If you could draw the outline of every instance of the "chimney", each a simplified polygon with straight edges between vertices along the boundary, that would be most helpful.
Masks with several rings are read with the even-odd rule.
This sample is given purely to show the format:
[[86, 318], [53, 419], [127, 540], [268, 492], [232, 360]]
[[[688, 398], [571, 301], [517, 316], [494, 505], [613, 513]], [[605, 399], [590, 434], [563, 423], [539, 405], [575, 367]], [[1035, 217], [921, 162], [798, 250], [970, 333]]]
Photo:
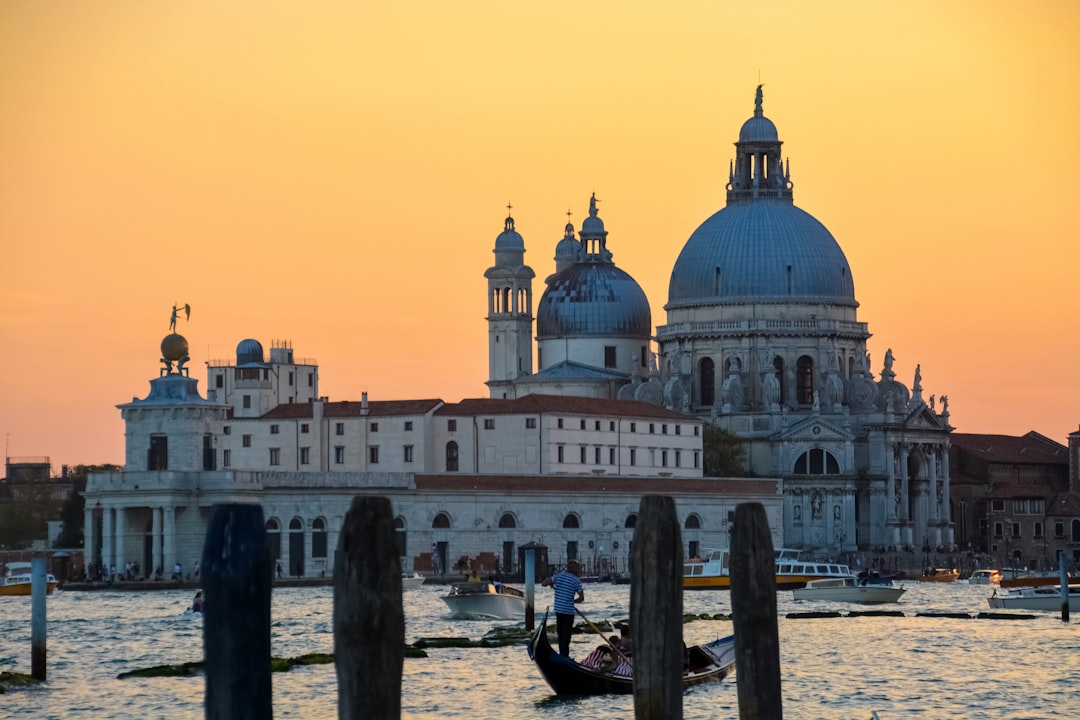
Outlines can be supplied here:
[[368, 398], [368, 394], [365, 390], [363, 393], [362, 391], [361, 408], [360, 416], [367, 416], [369, 412]]

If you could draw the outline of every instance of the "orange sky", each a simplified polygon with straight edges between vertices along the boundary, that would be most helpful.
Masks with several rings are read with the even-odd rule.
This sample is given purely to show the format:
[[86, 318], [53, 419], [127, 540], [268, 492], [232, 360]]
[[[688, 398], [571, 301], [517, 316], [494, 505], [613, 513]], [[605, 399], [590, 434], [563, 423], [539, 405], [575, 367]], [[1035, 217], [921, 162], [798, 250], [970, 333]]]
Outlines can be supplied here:
[[1080, 422], [1077, 217], [1080, 195], [1080, 4], [1073, 2], [640, 2], [350, 2], [344, 1], [104, 2], [87, 3], [0, 3], [0, 423], [9, 456], [50, 456], [54, 464], [123, 462], [123, 427], [116, 404], [147, 395], [173, 302], [190, 303], [193, 315], [177, 329], [191, 341], [191, 370], [205, 393], [205, 360], [231, 358], [240, 339], [291, 340], [297, 355], [319, 360], [323, 393], [333, 399], [463, 398], [487, 396], [486, 269], [509, 202], [539, 279], [548, 275], [569, 207], [578, 226], [595, 190], [616, 263], [638, 280], [651, 300], [654, 325], [663, 323], [668, 276], [682, 245], [698, 225], [724, 205], [724, 186], [739, 126], [751, 114], [760, 72], [767, 114], [778, 126], [795, 185], [795, 202], [829, 227], [849, 258], [876, 375], [886, 348], [893, 348], [898, 378], [909, 385], [919, 362], [925, 394], [949, 395], [952, 423], [959, 432], [1042, 433], [1062, 443]]

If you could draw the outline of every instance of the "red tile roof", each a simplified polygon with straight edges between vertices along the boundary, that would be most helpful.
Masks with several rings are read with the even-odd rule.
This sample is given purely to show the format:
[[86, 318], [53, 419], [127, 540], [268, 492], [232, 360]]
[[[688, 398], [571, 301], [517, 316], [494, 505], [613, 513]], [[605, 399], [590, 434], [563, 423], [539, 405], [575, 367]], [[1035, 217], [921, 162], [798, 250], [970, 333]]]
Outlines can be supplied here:
[[[387, 401], [369, 401], [368, 406], [368, 417], [423, 415], [442, 404], [442, 400], [435, 399]], [[293, 403], [280, 405], [264, 414], [261, 419], [300, 419], [313, 417], [311, 401], [304, 403]], [[361, 417], [362, 402], [354, 401], [340, 401], [338, 402], [324, 402], [323, 417]]]
[[539, 394], [532, 394], [516, 399], [465, 399], [458, 403], [446, 404], [435, 413], [439, 415], [466, 416], [503, 414], [554, 413], [627, 417], [645, 417], [666, 420], [688, 422], [701, 422], [696, 417], [638, 401], [556, 396]]
[[553, 475], [549, 476], [520, 476], [437, 474], [416, 474], [415, 481], [417, 490], [455, 492], [476, 490], [509, 494], [520, 493], [547, 492], [569, 495], [584, 493], [611, 492], [638, 494], [659, 494], [676, 496], [681, 494], [704, 495], [708, 494], [729, 495], [749, 494], [756, 495], [778, 494], [780, 481], [773, 479], [688, 478]]
[[1020, 437], [1004, 435], [951, 433], [950, 441], [953, 446], [988, 462], [1010, 464], [1068, 464], [1068, 452], [1065, 446], [1034, 432], [1030, 432]]

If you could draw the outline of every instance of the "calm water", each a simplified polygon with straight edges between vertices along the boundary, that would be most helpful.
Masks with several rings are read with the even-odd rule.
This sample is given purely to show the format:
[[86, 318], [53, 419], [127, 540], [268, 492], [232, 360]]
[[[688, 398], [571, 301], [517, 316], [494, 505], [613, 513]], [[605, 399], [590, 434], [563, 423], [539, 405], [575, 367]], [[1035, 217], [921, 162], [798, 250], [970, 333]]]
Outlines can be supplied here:
[[[794, 602], [787, 591], [779, 592], [781, 659], [786, 718], [869, 718], [874, 710], [883, 718], [963, 718], [1024, 719], [1080, 717], [1080, 624], [1064, 624], [1050, 612], [1029, 620], [952, 619], [915, 617], [916, 612], [986, 612], [987, 586], [910, 584], [900, 603], [885, 608], [903, 610], [905, 618], [786, 619], [785, 613], [827, 609], [849, 610], [857, 606]], [[202, 620], [182, 613], [192, 599], [189, 591], [163, 591], [147, 593], [59, 592], [48, 600], [48, 682], [44, 687], [9, 692], [0, 699], [1, 718], [203, 718], [204, 677], [117, 680], [118, 673], [139, 668], [201, 659]], [[403, 718], [633, 718], [632, 697], [611, 696], [562, 700], [554, 698], [521, 646], [495, 649], [435, 649], [426, 658], [404, 660]], [[332, 588], [276, 589], [273, 598], [272, 652], [286, 658], [312, 652], [332, 652]], [[332, 664], [273, 674], [274, 717], [336, 718], [336, 675]], [[408, 642], [424, 636], [481, 637], [488, 629], [505, 623], [449, 620], [437, 585], [404, 593]], [[30, 672], [30, 598], [0, 598], [0, 670]], [[685, 718], [737, 718], [736, 680], [721, 683], [693, 688], [684, 698]], [[593, 621], [629, 616], [629, 585], [587, 585], [583, 610]], [[697, 592], [685, 595], [686, 612], [730, 612], [730, 597], [727, 592]], [[730, 622], [699, 621], [685, 626], [686, 640], [692, 644], [730, 633]], [[550, 590], [536, 588], [539, 614], [551, 603]], [[583, 656], [595, 643], [579, 639], [572, 651]]]

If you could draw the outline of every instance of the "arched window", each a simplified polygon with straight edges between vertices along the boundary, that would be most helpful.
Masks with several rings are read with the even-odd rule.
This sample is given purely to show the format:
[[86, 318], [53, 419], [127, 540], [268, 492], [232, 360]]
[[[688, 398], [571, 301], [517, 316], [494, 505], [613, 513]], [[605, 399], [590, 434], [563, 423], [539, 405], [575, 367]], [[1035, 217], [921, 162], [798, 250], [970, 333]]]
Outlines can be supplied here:
[[394, 519], [393, 525], [395, 532], [395, 544], [399, 558], [403, 558], [407, 556], [407, 547], [406, 540], [407, 538], [404, 519], [399, 516]]
[[796, 402], [801, 405], [809, 405], [813, 403], [814, 385], [813, 371], [814, 371], [813, 359], [805, 355], [798, 358], [796, 371], [797, 393]]
[[450, 518], [446, 513], [440, 512], [435, 517], [432, 523], [432, 528], [437, 529], [447, 529], [451, 527]]
[[699, 364], [700, 398], [700, 404], [704, 406], [710, 406], [714, 404], [715, 400], [715, 366], [712, 359], [706, 357], [701, 360]]
[[564, 519], [563, 524], [563, 528], [580, 528], [580, 522], [578, 516], [573, 513], [569, 513]]
[[322, 518], [317, 518], [313, 521], [312, 528], [312, 557], [325, 559], [328, 554], [328, 538], [326, 526], [326, 521]]
[[290, 520], [288, 540], [289, 544], [289, 566], [287, 574], [299, 577], [304, 576], [305, 572], [304, 559], [304, 536], [303, 523], [300, 518], [295, 517]]
[[454, 472], [458, 471], [459, 456], [458, 445], [455, 441], [449, 441], [446, 446], [446, 472]]
[[624, 528], [628, 529], [632, 529], [636, 527], [637, 514], [631, 513], [626, 519], [624, 524]]
[[797, 475], [840, 475], [840, 467], [836, 458], [832, 453], [820, 448], [813, 448], [801, 454], [796, 460], [793, 471]]
[[700, 529], [701, 525], [700, 518], [696, 514], [692, 514], [687, 517], [685, 524], [685, 529]]
[[302, 530], [302, 521], [298, 518], [293, 518], [290, 522], [289, 528], [290, 532]]
[[266, 541], [271, 557], [275, 562], [281, 559], [281, 540], [280, 525], [276, 519], [272, 518], [267, 520], [265, 524], [266, 534]]
[[509, 513], [506, 513], [501, 516], [498, 526], [500, 528], [516, 528], [516, 523], [515, 519], [513, 515]]

